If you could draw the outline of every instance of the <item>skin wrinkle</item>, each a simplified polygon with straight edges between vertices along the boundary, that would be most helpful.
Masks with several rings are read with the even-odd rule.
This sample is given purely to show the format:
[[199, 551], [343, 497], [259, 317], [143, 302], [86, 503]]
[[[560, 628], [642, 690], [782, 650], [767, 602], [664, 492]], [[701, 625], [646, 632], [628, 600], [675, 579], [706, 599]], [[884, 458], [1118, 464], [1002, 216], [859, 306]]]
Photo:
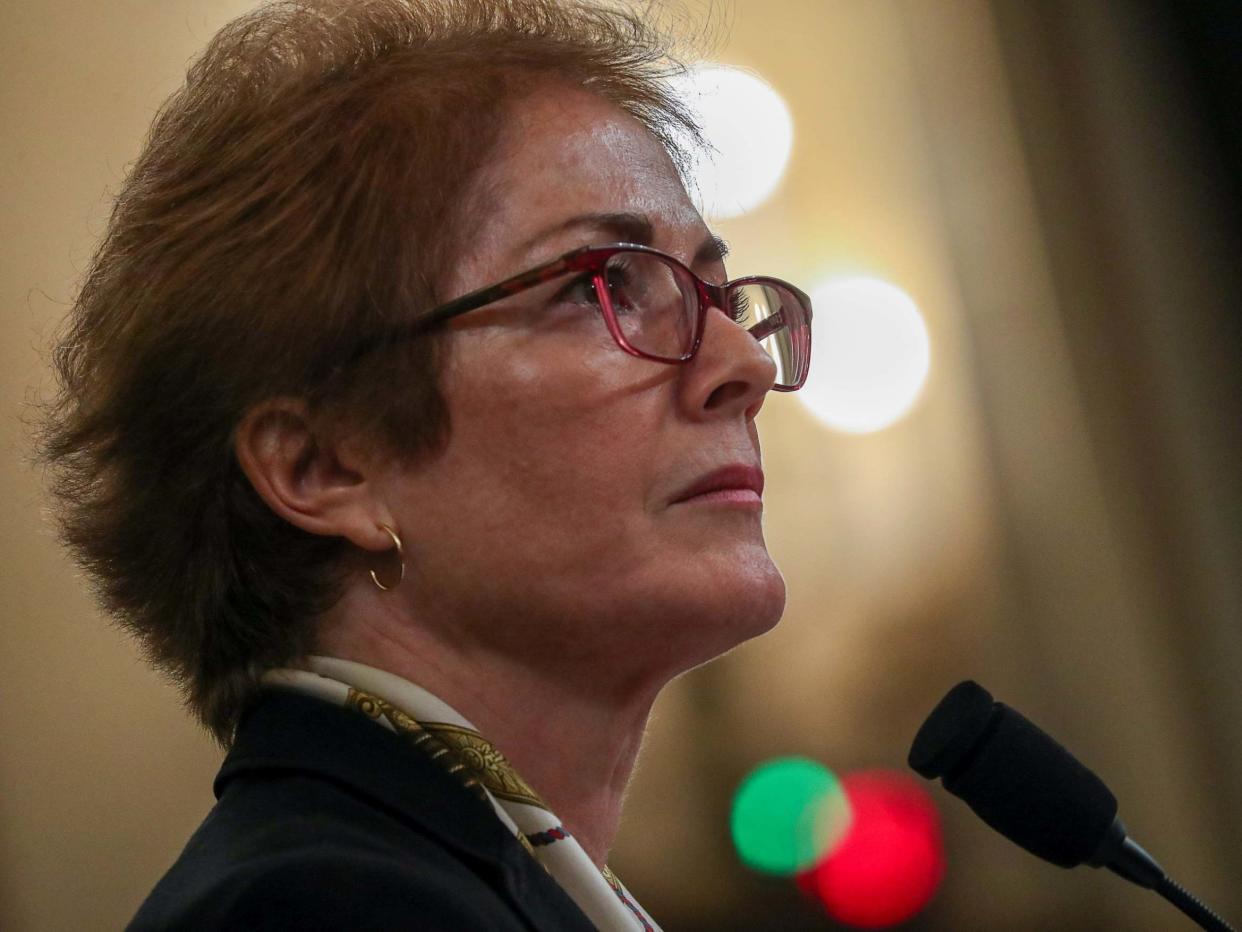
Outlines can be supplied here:
[[[759, 448], [754, 418], [774, 380], [774, 366], [750, 336], [718, 310], [709, 312], [700, 355], [686, 366], [665, 365], [628, 356], [615, 345], [598, 317], [560, 316], [546, 304], [557, 290], [539, 288], [454, 320], [442, 383], [453, 428], [443, 453], [427, 463], [374, 465], [366, 470], [365, 515], [399, 527], [407, 552], [407, 580], [391, 594], [379, 593], [363, 575], [349, 583], [343, 600], [320, 619], [319, 651], [383, 668], [424, 686], [474, 721], [545, 798], [598, 864], [605, 862], [651, 704], [669, 679], [773, 627], [784, 608], [784, 583], [767, 552], [757, 510], [669, 502], [692, 481], [728, 463], [758, 464]], [[653, 224], [654, 245], [687, 262], [711, 234], [691, 203], [667, 154], [635, 119], [587, 92], [561, 90], [533, 95], [515, 112], [495, 160], [483, 173], [480, 190], [503, 191], [444, 284], [445, 294], [459, 294], [494, 282], [578, 246], [609, 241], [606, 231], [570, 230], [540, 242], [526, 256], [512, 246], [578, 213], [640, 212]], [[375, 535], [359, 545], [380, 552], [392, 545]], [[722, 262], [695, 270], [724, 280]]]

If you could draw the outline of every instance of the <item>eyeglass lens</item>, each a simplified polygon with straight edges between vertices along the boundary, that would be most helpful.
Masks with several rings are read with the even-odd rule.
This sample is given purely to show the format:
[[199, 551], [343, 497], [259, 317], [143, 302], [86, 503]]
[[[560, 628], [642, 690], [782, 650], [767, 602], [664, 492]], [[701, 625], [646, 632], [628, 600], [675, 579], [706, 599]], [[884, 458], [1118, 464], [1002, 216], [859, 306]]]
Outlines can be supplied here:
[[799, 371], [802, 364], [794, 333], [789, 326], [801, 318], [800, 300], [786, 288], [774, 283], [750, 283], [737, 286], [731, 290], [732, 315], [734, 320], [758, 339], [759, 344], [776, 363], [776, 385], [791, 386], [801, 383], [802, 375]]
[[605, 266], [604, 277], [608, 290], [608, 296], [621, 332], [635, 349], [654, 356], [675, 359], [688, 353], [693, 343], [697, 311], [697, 290], [693, 281], [687, 278], [682, 270], [654, 255], [638, 252], [621, 252], [611, 257]]
[[[685, 356], [692, 348], [698, 313], [698, 292], [694, 281], [685, 269], [656, 255], [636, 251], [618, 253], [609, 259], [603, 271], [609, 297], [620, 331], [632, 347], [644, 353], [672, 360]], [[752, 333], [777, 366], [777, 385], [795, 385], [799, 379], [797, 346], [788, 325], [802, 318], [798, 298], [775, 282], [739, 284], [730, 291], [730, 308], [723, 308], [738, 324]]]

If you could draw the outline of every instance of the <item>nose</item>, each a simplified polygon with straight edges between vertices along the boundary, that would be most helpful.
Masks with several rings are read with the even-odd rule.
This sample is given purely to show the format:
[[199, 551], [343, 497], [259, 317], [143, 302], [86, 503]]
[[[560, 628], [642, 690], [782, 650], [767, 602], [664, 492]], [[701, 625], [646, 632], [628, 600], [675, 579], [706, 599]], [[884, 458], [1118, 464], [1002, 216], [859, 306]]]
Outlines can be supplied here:
[[696, 418], [744, 416], [748, 421], [756, 416], [775, 381], [777, 372], [776, 363], [752, 336], [718, 307], [712, 306], [707, 309], [699, 350], [692, 361], [682, 368], [681, 395], [688, 412]]

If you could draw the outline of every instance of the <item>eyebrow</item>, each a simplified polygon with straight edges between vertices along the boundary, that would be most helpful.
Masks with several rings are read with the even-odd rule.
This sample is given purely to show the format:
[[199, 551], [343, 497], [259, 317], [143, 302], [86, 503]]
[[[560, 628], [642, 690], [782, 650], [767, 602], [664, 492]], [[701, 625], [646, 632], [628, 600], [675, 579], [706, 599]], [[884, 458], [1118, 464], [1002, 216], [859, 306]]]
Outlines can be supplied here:
[[[612, 212], [575, 215], [549, 228], [539, 232], [525, 242], [521, 248], [524, 254], [541, 241], [577, 228], [600, 229], [618, 237], [618, 241], [651, 246], [654, 240], [654, 227], [647, 215], [631, 212]], [[699, 246], [691, 260], [691, 265], [699, 265], [725, 260], [731, 249], [724, 239], [712, 233]]]

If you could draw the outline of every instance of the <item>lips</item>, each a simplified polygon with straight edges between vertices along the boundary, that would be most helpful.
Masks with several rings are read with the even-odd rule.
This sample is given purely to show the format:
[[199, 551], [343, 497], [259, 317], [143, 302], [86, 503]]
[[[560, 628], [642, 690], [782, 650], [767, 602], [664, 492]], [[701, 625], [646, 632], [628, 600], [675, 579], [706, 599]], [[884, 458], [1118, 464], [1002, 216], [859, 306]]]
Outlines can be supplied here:
[[741, 490], [752, 492], [761, 497], [764, 484], [764, 474], [759, 468], [742, 464], [731, 464], [702, 476], [679, 493], [671, 503], [675, 504], [716, 492]]

